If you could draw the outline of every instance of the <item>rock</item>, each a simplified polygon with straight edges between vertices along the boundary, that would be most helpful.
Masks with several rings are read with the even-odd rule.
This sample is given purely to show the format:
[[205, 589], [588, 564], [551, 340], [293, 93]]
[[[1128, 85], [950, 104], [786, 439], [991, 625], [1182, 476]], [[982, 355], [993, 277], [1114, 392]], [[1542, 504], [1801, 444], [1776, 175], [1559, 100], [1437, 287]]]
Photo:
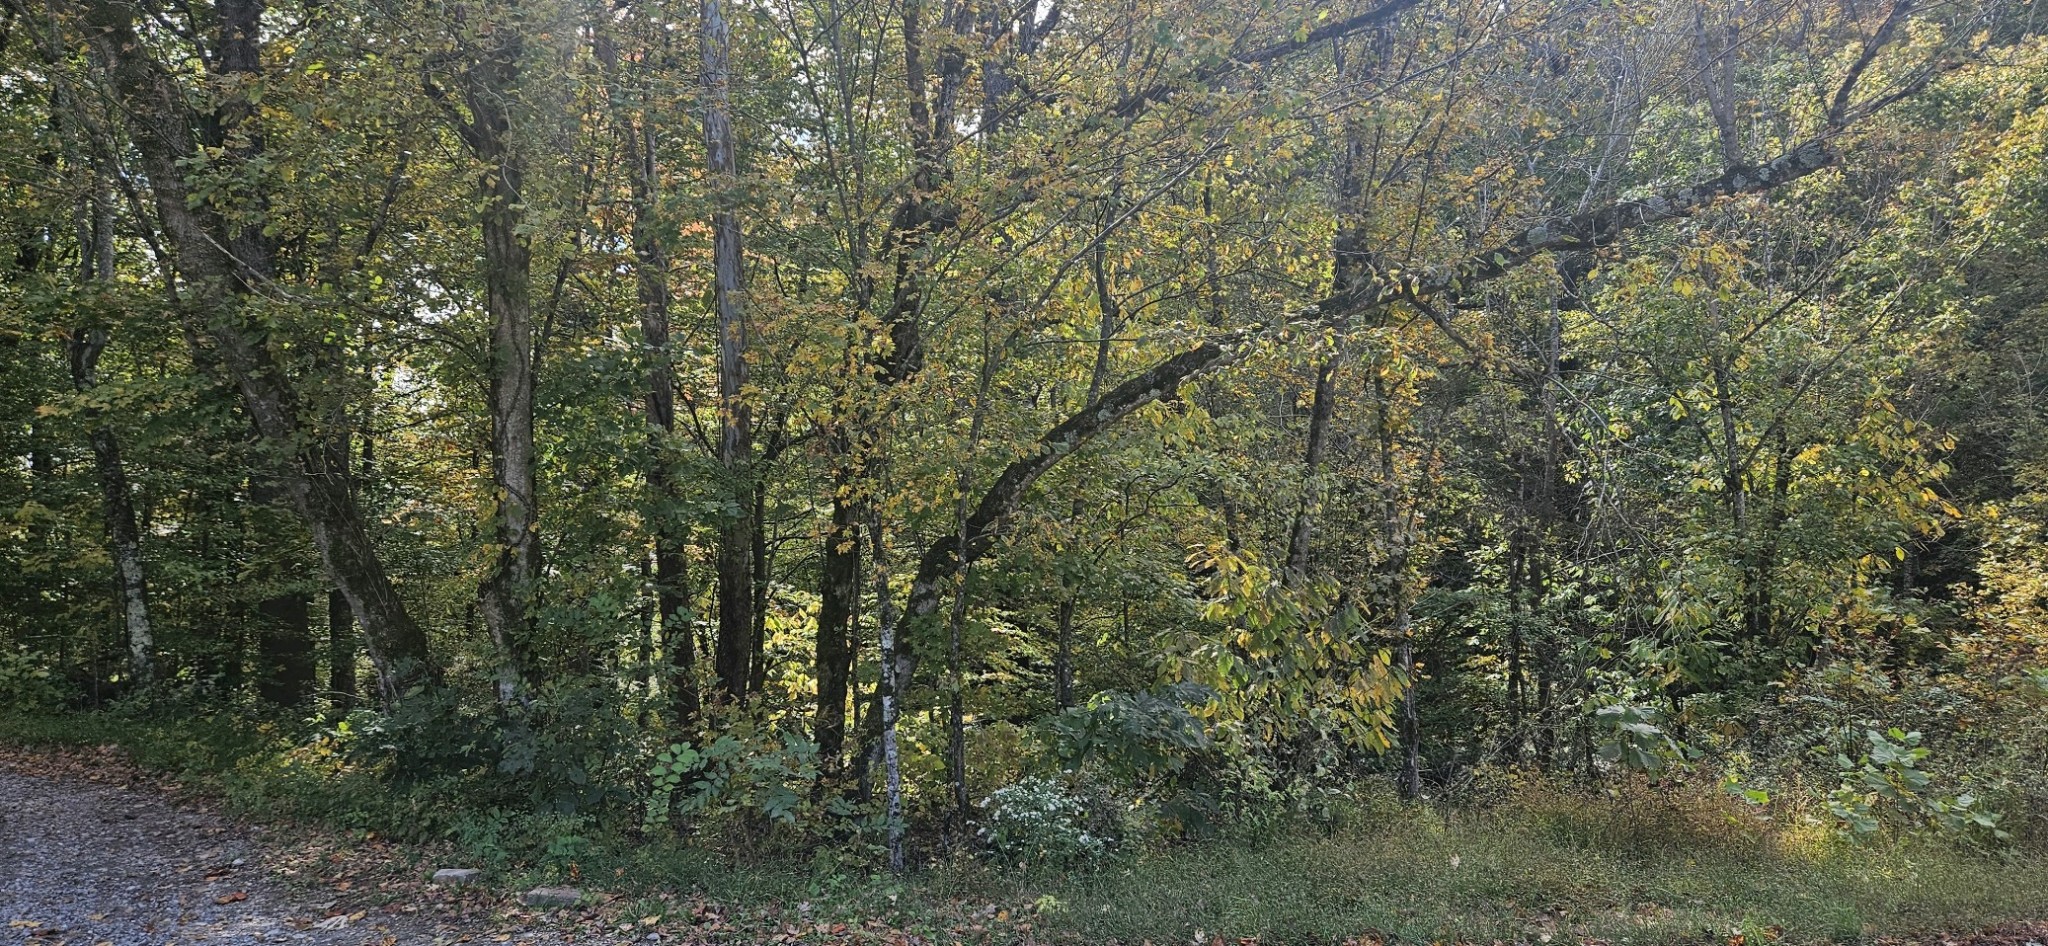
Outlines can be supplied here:
[[563, 907], [574, 906], [582, 900], [582, 893], [579, 889], [571, 887], [537, 887], [518, 896], [521, 903], [528, 906], [549, 907]]
[[437, 885], [452, 886], [463, 886], [476, 882], [480, 876], [480, 869], [438, 869], [432, 876], [432, 882]]

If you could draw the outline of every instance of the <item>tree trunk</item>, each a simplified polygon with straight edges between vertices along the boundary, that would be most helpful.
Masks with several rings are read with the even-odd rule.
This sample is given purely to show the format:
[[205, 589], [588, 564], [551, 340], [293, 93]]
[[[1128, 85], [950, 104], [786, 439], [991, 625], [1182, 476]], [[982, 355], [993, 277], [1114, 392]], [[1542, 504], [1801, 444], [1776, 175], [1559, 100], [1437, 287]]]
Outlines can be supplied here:
[[1334, 410], [1333, 373], [1336, 359], [1328, 358], [1318, 367], [1305, 445], [1301, 493], [1290, 532], [1285, 574], [1289, 583], [1300, 583], [1308, 577], [1317, 491], [1316, 481], [1325, 451], [1327, 432]]
[[875, 591], [878, 604], [878, 638], [881, 678], [878, 690], [880, 700], [878, 749], [884, 768], [885, 834], [888, 868], [899, 873], [904, 869], [903, 844], [902, 784], [898, 736], [898, 724], [901, 708], [897, 689], [907, 681], [899, 672], [898, 635], [899, 616], [891, 597], [885, 532], [880, 512], [874, 504], [869, 504], [869, 534]]
[[346, 597], [339, 590], [331, 590], [328, 595], [328, 684], [333, 716], [345, 716], [355, 708], [358, 684], [356, 673], [357, 647], [353, 624]]
[[468, 117], [455, 128], [473, 156], [486, 167], [478, 181], [483, 207], [479, 221], [484, 253], [485, 308], [492, 322], [487, 359], [494, 496], [493, 537], [494, 561], [479, 590], [478, 605], [495, 650], [497, 698], [505, 703], [529, 700], [536, 670], [532, 663], [533, 609], [540, 571], [537, 519], [531, 259], [523, 208], [524, 162], [513, 140], [509, 103], [515, 100], [522, 48], [518, 22], [496, 24], [492, 43], [464, 70], [462, 88]]
[[1524, 530], [1518, 529], [1510, 541], [1507, 584], [1508, 625], [1505, 684], [1508, 713], [1507, 731], [1503, 740], [1503, 752], [1511, 764], [1518, 764], [1522, 761], [1526, 735], [1526, 685], [1524, 661], [1525, 641], [1524, 630], [1529, 614], [1525, 598], [1524, 578], [1529, 559], [1528, 540]]
[[311, 596], [304, 592], [289, 592], [267, 598], [258, 604], [258, 654], [260, 663], [257, 684], [259, 698], [272, 705], [282, 707], [302, 707], [311, 700], [316, 683], [316, 666], [311, 617]]
[[[102, 512], [110, 553], [115, 566], [115, 581], [127, 646], [129, 678], [146, 687], [154, 678], [154, 646], [139, 528], [118, 440], [111, 428], [100, 422], [96, 411], [89, 439], [95, 456], [95, 470], [102, 497]], [[95, 163], [93, 167], [93, 192], [79, 220], [78, 234], [81, 253], [80, 279], [88, 285], [110, 286], [115, 276], [113, 207]], [[67, 345], [67, 359], [73, 388], [83, 394], [99, 384], [97, 365], [110, 338], [106, 328], [95, 326], [74, 330]], [[31, 472], [40, 458], [47, 474], [47, 454], [32, 455]]]
[[599, 32], [596, 53], [604, 68], [616, 124], [628, 162], [633, 214], [631, 228], [640, 329], [647, 359], [646, 412], [650, 440], [646, 473], [652, 509], [647, 521], [653, 537], [655, 613], [668, 670], [664, 675], [671, 720], [679, 731], [688, 727], [699, 711], [688, 582], [688, 524], [678, 507], [681, 494], [668, 451], [675, 432], [675, 378], [671, 337], [670, 254], [654, 215], [661, 195], [654, 126], [645, 107], [636, 114], [620, 71], [617, 46], [607, 33]]
[[749, 693], [765, 692], [768, 670], [767, 630], [766, 626], [772, 562], [768, 546], [765, 504], [766, 484], [757, 481], [753, 487], [751, 549], [751, 565], [752, 622], [750, 634], [751, 648], [749, 679]]
[[716, 554], [718, 621], [715, 667], [726, 699], [743, 703], [748, 689], [755, 600], [753, 566], [755, 530], [753, 492], [747, 485], [752, 450], [750, 413], [743, 397], [746, 375], [747, 324], [745, 319], [741, 232], [735, 210], [739, 183], [730, 106], [730, 35], [723, 0], [703, 0], [701, 5], [702, 91], [707, 165], [716, 209], [713, 214], [713, 299], [718, 331], [718, 371], [720, 434], [717, 454], [733, 504], [718, 533]]
[[1054, 665], [1054, 685], [1056, 706], [1063, 711], [1074, 706], [1073, 652], [1072, 647], [1076, 602], [1074, 598], [1070, 596], [1060, 602], [1057, 613], [1056, 646]]
[[1396, 662], [1405, 682], [1397, 722], [1402, 761], [1397, 787], [1402, 798], [1414, 799], [1421, 795], [1420, 756], [1420, 734], [1417, 694], [1418, 685], [1412, 620], [1414, 516], [1402, 507], [1402, 498], [1411, 492], [1402, 488], [1395, 456], [1397, 441], [1389, 393], [1382, 375], [1375, 371], [1372, 376], [1377, 409], [1375, 429], [1378, 445], [1383, 534], [1391, 549], [1383, 566], [1393, 619], [1393, 632], [1398, 642]]
[[[117, 438], [109, 427], [96, 422], [89, 436], [95, 459], [95, 470], [102, 497], [102, 514], [111, 556], [115, 566], [115, 583], [127, 642], [129, 677], [144, 686], [154, 679], [154, 645], [140, 537], [126, 473]], [[98, 385], [96, 365], [109, 337], [104, 328], [75, 330], [67, 348], [73, 385], [81, 394]]]
[[853, 664], [852, 629], [859, 593], [861, 558], [857, 501], [850, 494], [854, 485], [846, 480], [850, 472], [841, 467], [836, 476], [830, 529], [825, 537], [822, 561], [821, 599], [818, 621], [814, 671], [817, 683], [817, 703], [814, 734], [826, 773], [837, 773], [844, 750], [850, 682]]

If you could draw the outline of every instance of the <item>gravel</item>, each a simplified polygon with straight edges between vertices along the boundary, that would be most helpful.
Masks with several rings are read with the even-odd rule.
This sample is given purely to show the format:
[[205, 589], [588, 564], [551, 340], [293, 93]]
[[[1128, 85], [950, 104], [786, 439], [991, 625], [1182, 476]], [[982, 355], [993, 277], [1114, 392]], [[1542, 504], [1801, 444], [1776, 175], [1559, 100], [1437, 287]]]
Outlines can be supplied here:
[[0, 937], [0, 944], [27, 943], [42, 946], [170, 946], [189, 943], [284, 943], [311, 946], [353, 946], [364, 943], [431, 943], [437, 936], [370, 916], [356, 922], [327, 916], [330, 904], [313, 902], [273, 881], [264, 865], [263, 850], [223, 820], [203, 812], [181, 808], [154, 790], [35, 777], [0, 770]]

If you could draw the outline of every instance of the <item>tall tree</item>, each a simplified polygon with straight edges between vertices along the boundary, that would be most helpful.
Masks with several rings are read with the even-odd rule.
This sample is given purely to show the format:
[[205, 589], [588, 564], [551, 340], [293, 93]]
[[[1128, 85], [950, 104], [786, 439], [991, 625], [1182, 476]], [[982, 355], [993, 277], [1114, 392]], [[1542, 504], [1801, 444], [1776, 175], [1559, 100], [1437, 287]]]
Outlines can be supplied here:
[[[532, 254], [526, 229], [525, 157], [514, 127], [514, 106], [518, 99], [526, 22], [517, 3], [473, 11], [458, 7], [453, 14], [458, 25], [476, 17], [477, 45], [463, 51], [457, 79], [463, 109], [450, 108], [450, 119], [469, 152], [484, 167], [478, 179], [483, 260], [484, 307], [491, 323], [485, 368], [491, 429], [491, 469], [493, 488], [491, 563], [478, 592], [479, 608], [497, 654], [497, 692], [502, 703], [528, 699], [533, 682], [533, 608], [540, 572], [534, 403], [535, 389]], [[429, 82], [429, 95], [444, 96], [438, 85]]]
[[748, 689], [756, 623], [755, 563], [757, 520], [753, 472], [752, 419], [746, 396], [748, 344], [742, 240], [738, 211], [740, 187], [731, 105], [731, 35], [722, 0], [703, 0], [700, 6], [701, 84], [704, 136], [714, 209], [711, 222], [713, 242], [713, 300], [718, 338], [718, 460], [732, 501], [717, 532], [716, 554], [718, 612], [715, 669], [728, 700], [744, 702]]
[[261, 136], [242, 136], [233, 150], [225, 149], [226, 135], [251, 114], [246, 94], [261, 68], [262, 4], [240, 0], [217, 5], [210, 50], [201, 58], [214, 76], [234, 75], [241, 93], [216, 97], [212, 109], [201, 112], [191, 103], [210, 100], [191, 93], [138, 32], [135, 7], [106, 0], [66, 6], [56, 16], [10, 0], [10, 11], [51, 31], [75, 26], [105, 73], [148, 183], [151, 207], [181, 281], [175, 301], [186, 335], [196, 350], [203, 345], [236, 385], [246, 411], [262, 438], [292, 458], [286, 486], [293, 506], [307, 522], [328, 574], [348, 599], [377, 666], [380, 697], [388, 704], [440, 676], [425, 634], [406, 607], [384, 567], [349, 487], [349, 470], [333, 468], [323, 440], [309, 431], [296, 384], [263, 340], [255, 297], [269, 287], [275, 267], [261, 224], [233, 219], [208, 202], [193, 199], [187, 177], [217, 159], [244, 166], [261, 158]]

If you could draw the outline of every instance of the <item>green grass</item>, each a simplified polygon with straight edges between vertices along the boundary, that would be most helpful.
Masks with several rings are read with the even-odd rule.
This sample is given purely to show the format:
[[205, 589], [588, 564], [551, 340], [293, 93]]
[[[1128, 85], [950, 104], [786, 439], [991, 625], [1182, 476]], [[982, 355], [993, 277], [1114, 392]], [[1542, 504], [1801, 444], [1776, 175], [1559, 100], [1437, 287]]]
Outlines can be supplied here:
[[1881, 934], [1908, 934], [2048, 916], [2048, 873], [2035, 858], [1994, 858], [1933, 844], [1856, 848], [1809, 829], [1775, 830], [1743, 814], [1687, 798], [1631, 800], [1539, 795], [1486, 811], [1445, 814], [1426, 808], [1391, 809], [1327, 836], [1301, 832], [1259, 844], [1212, 843], [1180, 849], [1062, 882], [1047, 889], [1063, 904], [1059, 924], [1086, 940], [1186, 942], [1199, 930], [1292, 943], [1374, 935], [1401, 942], [1597, 940], [1613, 943], [1723, 942], [1737, 932], [1757, 943], [1776, 935], [1791, 943], [1859, 943]]
[[[556, 880], [566, 859], [628, 898], [689, 891], [770, 919], [806, 902], [814, 919], [882, 919], [899, 928], [941, 935], [979, 905], [1004, 905], [1037, 941], [1188, 943], [1199, 933], [1280, 943], [1327, 943], [1358, 937], [1413, 943], [1472, 942], [1724, 943], [1740, 932], [1752, 943], [1864, 943], [1876, 937], [1973, 929], [2005, 921], [2048, 918], [2048, 859], [2039, 852], [1981, 853], [1929, 841], [1854, 847], [1787, 810], [1770, 823], [1744, 803], [1710, 790], [1632, 791], [1616, 796], [1527, 787], [1486, 808], [1404, 805], [1382, 798], [1354, 808], [1334, 827], [1296, 826], [1170, 847], [1066, 872], [1018, 873], [958, 859], [895, 879], [876, 873], [868, 849], [834, 845], [804, 853], [792, 848], [729, 846], [725, 855], [679, 842], [650, 843], [588, 820], [451, 810], [444, 790], [392, 793], [379, 784], [308, 784], [308, 775], [277, 764], [287, 743], [276, 729], [186, 717], [153, 721], [99, 714], [70, 716], [0, 715], [0, 743], [36, 746], [121, 745], [139, 765], [207, 783], [246, 814], [306, 818], [345, 828], [385, 830], [405, 825], [456, 846], [509, 884]], [[1026, 938], [1013, 928], [996, 928], [994, 937]], [[567, 835], [577, 843], [548, 854]]]

